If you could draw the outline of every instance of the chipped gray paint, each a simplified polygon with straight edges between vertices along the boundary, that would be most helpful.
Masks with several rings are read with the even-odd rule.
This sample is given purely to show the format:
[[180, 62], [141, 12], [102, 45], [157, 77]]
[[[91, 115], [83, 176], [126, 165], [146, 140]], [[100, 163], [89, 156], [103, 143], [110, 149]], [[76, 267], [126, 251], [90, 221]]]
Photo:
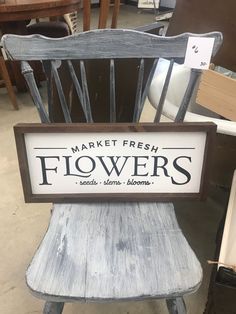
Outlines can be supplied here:
[[156, 298], [171, 296], [180, 296], [196, 290], [201, 282], [202, 274], [201, 267], [195, 255], [188, 244], [179, 227], [175, 215], [173, 205], [168, 203], [104, 203], [96, 204], [55, 204], [49, 228], [32, 262], [27, 271], [27, 284], [41, 298], [47, 299], [51, 296], [66, 301], [77, 299], [87, 301], [97, 301], [131, 299]]

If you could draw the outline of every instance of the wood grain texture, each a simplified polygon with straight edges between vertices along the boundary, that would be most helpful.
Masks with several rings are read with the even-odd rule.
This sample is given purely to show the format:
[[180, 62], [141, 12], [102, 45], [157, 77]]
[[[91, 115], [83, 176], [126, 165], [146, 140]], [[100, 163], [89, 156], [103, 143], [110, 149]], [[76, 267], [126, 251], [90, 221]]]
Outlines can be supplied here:
[[166, 302], [168, 309], [170, 314], [186, 314], [187, 312], [184, 300], [183, 298], [176, 298], [174, 299], [167, 299]]
[[4, 84], [7, 89], [8, 94], [12, 104], [15, 110], [17, 110], [19, 109], [17, 101], [13, 87], [10, 79], [8, 71], [6, 65], [5, 61], [0, 51], [0, 71], [3, 81]]
[[45, 17], [62, 16], [63, 14], [72, 12], [78, 10], [81, 0], [33, 0], [35, 1], [27, 0], [5, 0], [5, 3], [0, 5], [0, 21], [5, 22], [25, 20], [35, 18]]
[[152, 298], [164, 298], [171, 295], [172, 297], [179, 296], [197, 289], [203, 276], [200, 265], [178, 226], [172, 204], [152, 203], [98, 203], [82, 204], [60, 204], [54, 205], [51, 221], [47, 232], [36, 254], [27, 271], [27, 283], [34, 294], [43, 299], [66, 301], [80, 300], [89, 301], [122, 300]]
[[99, 20], [98, 28], [102, 29], [105, 28], [106, 28], [107, 19], [108, 19], [109, 10], [110, 0], [103, 0], [102, 2], [101, 0], [100, 7], [101, 5], [100, 9]]
[[[119, 29], [106, 29], [104, 30], [96, 30], [77, 34], [59, 39], [48, 38], [38, 35], [23, 36], [11, 35], [4, 35], [2, 39], [2, 45], [10, 58], [20, 60], [41, 60], [58, 59], [62, 60], [67, 59], [86, 59], [127, 58], [153, 58], [163, 57], [168, 58], [184, 58], [189, 36], [215, 37], [213, 53], [214, 55], [222, 43], [222, 35], [218, 32], [214, 32], [202, 35], [191, 34], [187, 33], [172, 37], [163, 37], [131, 30]], [[70, 56], [67, 55], [70, 50]]]
[[87, 31], [90, 30], [91, 13], [91, 1], [89, 0], [85, 1], [83, 1], [83, 31]]
[[201, 78], [197, 95], [197, 103], [206, 108], [232, 121], [236, 121], [236, 105], [235, 101], [236, 97], [236, 80], [225, 76], [212, 70], [203, 71]]

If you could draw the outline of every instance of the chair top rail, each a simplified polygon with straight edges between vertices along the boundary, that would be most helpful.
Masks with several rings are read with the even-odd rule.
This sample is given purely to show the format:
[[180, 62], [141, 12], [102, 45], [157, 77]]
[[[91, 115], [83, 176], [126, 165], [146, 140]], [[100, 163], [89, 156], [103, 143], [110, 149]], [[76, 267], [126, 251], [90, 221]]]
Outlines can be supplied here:
[[156, 58], [160, 57], [169, 58], [185, 58], [187, 44], [189, 36], [208, 37], [215, 37], [213, 53], [215, 56], [223, 40], [221, 32], [212, 32], [204, 34], [199, 34], [185, 33], [177, 36], [169, 37], [163, 37], [151, 34], [139, 32], [134, 30], [118, 29], [106, 29], [104, 30], [95, 30], [77, 34], [59, 39], [49, 38], [39, 35], [22, 36], [14, 35], [3, 35], [1, 43], [10, 59], [15, 60], [43, 60], [58, 59], [62, 60], [71, 59], [88, 59], [131, 58]]

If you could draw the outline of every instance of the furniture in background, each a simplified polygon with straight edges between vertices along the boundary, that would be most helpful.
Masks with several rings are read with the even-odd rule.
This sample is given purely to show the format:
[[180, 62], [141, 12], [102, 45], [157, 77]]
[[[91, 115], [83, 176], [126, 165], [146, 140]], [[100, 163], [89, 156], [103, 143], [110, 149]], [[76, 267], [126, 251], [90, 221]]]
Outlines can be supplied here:
[[[211, 178], [213, 182], [219, 186], [230, 187], [233, 173], [235, 168], [236, 148], [236, 122], [223, 119], [217, 114], [214, 112], [206, 109], [196, 103], [199, 85], [197, 83], [187, 112], [185, 118], [184, 122], [204, 122], [211, 121], [217, 125], [217, 142], [214, 161], [213, 159], [213, 169]], [[180, 103], [185, 91], [191, 72], [189, 68], [178, 64], [175, 64], [172, 74], [172, 79], [168, 89], [163, 111], [163, 116], [173, 121], [179, 108]], [[150, 103], [156, 108], [159, 102], [161, 96], [159, 90], [160, 86], [162, 86], [166, 76], [168, 65], [165, 65], [161, 73], [154, 77], [152, 84], [150, 88], [149, 97]]]
[[[3, 34], [9, 33], [12, 34], [27, 35], [27, 24], [31, 19], [45, 17], [52, 17], [61, 16], [66, 13], [72, 12], [78, 9], [81, 1], [79, 0], [36, 0], [32, 1], [28, 0], [6, 0], [4, 4], [0, 4], [0, 27]], [[25, 91], [26, 89], [25, 83], [21, 74], [20, 69], [17, 63], [12, 63], [13, 71], [12, 71], [14, 75], [11, 81], [13, 85], [16, 85], [18, 91]]]
[[[80, 0], [37, 0], [33, 1], [25, 0], [5, 0], [5, 2], [0, 5], [0, 17], [1, 25], [6, 31], [13, 30], [16, 34], [16, 24], [18, 24], [18, 33], [25, 31], [26, 21], [34, 18], [55, 17], [78, 10], [80, 4]], [[18, 21], [18, 23], [15, 22]]]
[[[109, 10], [111, 2], [110, 0], [106, 0], [104, 1], [100, 1], [100, 10], [98, 26], [99, 29], [106, 28], [107, 28], [107, 23], [109, 14]], [[91, 2], [90, 0], [88, 1], [84, 1], [83, 4], [83, 11], [84, 9], [83, 18], [83, 31], [87, 31], [90, 30], [91, 18]], [[120, 4], [120, 0], [114, 0], [113, 3], [112, 16], [111, 23], [109, 28], [116, 28], [117, 26], [117, 21], [119, 13]]]
[[[46, 301], [44, 313], [62, 313], [64, 302], [89, 301], [109, 302], [120, 300], [139, 300], [151, 298], [165, 298], [170, 314], [186, 313], [183, 296], [198, 289], [202, 278], [201, 266], [178, 226], [172, 203], [145, 202], [127, 202], [123, 196], [118, 203], [108, 197], [101, 201], [81, 202], [74, 204], [54, 204], [49, 228], [36, 254], [27, 271], [27, 283], [33, 293]], [[87, 60], [98, 59], [108, 63], [110, 69], [107, 90], [109, 101], [109, 115], [102, 119], [116, 127], [115, 122], [130, 121], [138, 123], [159, 57], [173, 58], [177, 57], [183, 61], [189, 35], [185, 34], [170, 39], [131, 30], [113, 30], [96, 30], [58, 39], [53, 39], [37, 36], [24, 36], [4, 35], [2, 42], [5, 50], [10, 58], [21, 61], [22, 70], [41, 119], [43, 123], [51, 123], [51, 110], [53, 98], [50, 93], [46, 109], [43, 103], [33, 75], [33, 71], [28, 62], [32, 60], [42, 60], [49, 81], [55, 81], [64, 120], [68, 123], [74, 120], [74, 113], [63, 92], [60, 71], [63, 65], [68, 68], [77, 96], [80, 100], [82, 116], [90, 124], [97, 120], [95, 107], [97, 99], [90, 98], [90, 81], [86, 74], [85, 65]], [[134, 58], [138, 60], [136, 83], [129, 76], [128, 82], [136, 85], [136, 95], [134, 103], [128, 105], [128, 111], [133, 111], [131, 116], [126, 114], [126, 108], [117, 107], [117, 99], [123, 95], [117, 94], [116, 86], [120, 84], [115, 73], [119, 70], [119, 59], [129, 60]], [[192, 71], [188, 87], [176, 118], [176, 123], [183, 120], [198, 72]], [[216, 52], [222, 41], [221, 33], [204, 34], [204, 36], [215, 36], [214, 52]], [[149, 73], [145, 73], [144, 59], [155, 59]], [[165, 90], [169, 83], [167, 78], [162, 92], [165, 97]], [[154, 124], [158, 122], [161, 112], [157, 112]], [[76, 66], [76, 59], [79, 59], [79, 67]], [[104, 131], [108, 125], [104, 123]], [[144, 74], [148, 77], [144, 81]]]
[[13, 106], [15, 110], [18, 110], [19, 108], [17, 102], [17, 101], [13, 87], [10, 79], [8, 71], [6, 66], [5, 61], [2, 55], [1, 50], [0, 52], [0, 74], [2, 78], [0, 81], [0, 84], [6, 87], [9, 97]]
[[[77, 31], [85, 31], [90, 30], [91, 24], [91, 1], [89, 0], [81, 1], [81, 6], [83, 7], [82, 12], [83, 10], [83, 29], [79, 30], [78, 28], [77, 21], [78, 17], [77, 16], [78, 10], [65, 14], [56, 21], [49, 21], [37, 22], [28, 26], [27, 29], [28, 34], [41, 34], [50, 37], [63, 37], [76, 32]], [[116, 28], [118, 15], [119, 14], [120, 0], [115, 0], [113, 5], [111, 6], [111, 0], [104, 0], [100, 2], [98, 28], [106, 28], [110, 11], [110, 8], [112, 8], [112, 16], [110, 28]], [[64, 23], [65, 21], [69, 29], [66, 29]], [[52, 28], [56, 30], [57, 28], [57, 32], [51, 30]], [[68, 35], [68, 30], [70, 31]]]
[[[212, 31], [216, 29], [222, 32], [224, 37], [224, 42], [217, 55], [212, 59], [216, 66], [221, 66], [232, 71], [236, 71], [235, 41], [236, 31], [236, 27], [234, 13], [236, 9], [236, 2], [232, 0], [227, 1], [227, 5], [223, 5], [221, 0], [216, 0], [213, 6], [211, 0], [201, 1], [203, 0], [197, 1], [178, 0], [176, 3], [176, 7], [172, 18], [170, 21], [166, 34], [170, 36], [179, 34], [186, 31], [197, 33]], [[235, 169], [236, 147], [236, 123], [234, 122], [227, 121], [216, 115], [217, 120], [211, 120], [218, 124], [217, 150], [216, 157], [214, 160], [215, 165], [214, 168], [214, 181], [219, 183], [224, 186], [230, 187], [234, 169]], [[206, 114], [194, 115], [200, 107], [196, 105], [193, 110], [187, 114], [188, 121], [193, 121], [206, 120], [210, 112], [209, 110]], [[176, 74], [176, 81], [181, 80], [181, 72], [178, 78]], [[170, 116], [172, 109], [168, 108], [169, 114]]]
[[[219, 0], [213, 1], [207, 0], [177, 0], [176, 7], [167, 31], [167, 35], [176, 35], [184, 31], [197, 32], [205, 32], [217, 29], [223, 33], [224, 38], [224, 42], [219, 52], [213, 60], [214, 64], [236, 72], [236, 56], [235, 52], [236, 22], [235, 18], [236, 2], [233, 0], [228, 0], [226, 4]], [[234, 170], [236, 167], [236, 151], [235, 122], [224, 121], [220, 122], [224, 125], [228, 124], [227, 133], [221, 134], [218, 133], [217, 140], [217, 148], [214, 160], [214, 181], [220, 183], [229, 190]], [[220, 286], [215, 283], [216, 271], [215, 267], [215, 272], [213, 271], [211, 283], [210, 284], [207, 308], [205, 313], [210, 314], [216, 313], [222, 314], [224, 313], [231, 314], [235, 313], [235, 291]], [[219, 227], [216, 246], [219, 247], [221, 240], [221, 226]], [[216, 248], [216, 259], [218, 259], [218, 251]], [[232, 132], [230, 129], [232, 124]], [[223, 101], [221, 106], [224, 106]], [[222, 304], [219, 306], [219, 301]]]
[[216, 248], [213, 267], [211, 277], [208, 296], [208, 300], [204, 314], [233, 314], [235, 311], [235, 288], [236, 284], [235, 269], [235, 224], [236, 202], [235, 194], [236, 192], [236, 171], [234, 171], [231, 188], [228, 197], [228, 205], [226, 205], [225, 217], [222, 218], [217, 234], [216, 241]]
[[235, 0], [228, 0], [226, 5], [220, 0], [213, 1], [214, 3], [210, 0], [176, 0], [176, 5], [172, 19], [171, 18], [167, 32], [167, 36], [173, 36], [185, 32], [202, 33], [216, 30], [216, 29], [223, 33], [224, 38], [224, 42], [221, 48], [213, 60], [215, 64], [236, 72], [236, 57], [235, 53], [236, 47], [235, 43], [236, 33], [236, 22], [235, 18], [236, 4]]

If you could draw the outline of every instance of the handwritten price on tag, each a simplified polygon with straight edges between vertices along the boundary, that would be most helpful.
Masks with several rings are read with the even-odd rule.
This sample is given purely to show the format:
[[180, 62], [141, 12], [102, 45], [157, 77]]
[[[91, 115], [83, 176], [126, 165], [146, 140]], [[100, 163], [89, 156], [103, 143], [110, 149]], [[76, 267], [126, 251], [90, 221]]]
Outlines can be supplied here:
[[214, 45], [214, 38], [196, 37], [189, 37], [186, 52], [184, 64], [186, 66], [197, 69], [208, 69], [209, 67], [212, 54]]

